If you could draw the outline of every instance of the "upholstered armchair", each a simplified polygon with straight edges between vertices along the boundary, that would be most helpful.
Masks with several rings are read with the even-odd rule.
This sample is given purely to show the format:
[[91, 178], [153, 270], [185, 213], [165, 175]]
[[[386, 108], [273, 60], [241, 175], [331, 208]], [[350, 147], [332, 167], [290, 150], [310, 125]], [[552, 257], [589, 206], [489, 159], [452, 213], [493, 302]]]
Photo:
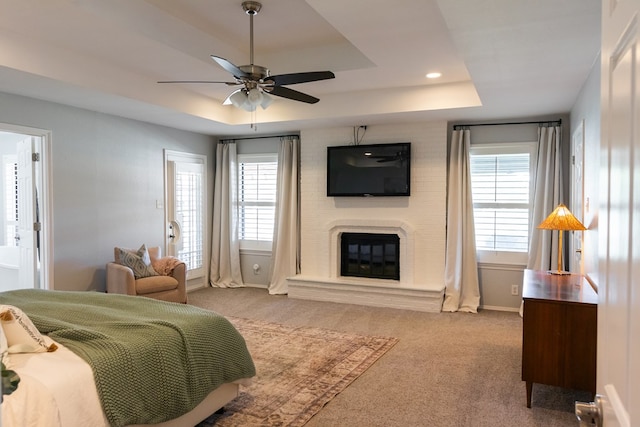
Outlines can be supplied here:
[[[148, 297], [171, 302], [187, 303], [186, 282], [186, 264], [172, 257], [162, 257], [160, 247], [154, 247], [148, 248], [148, 258], [145, 272], [141, 272], [134, 266], [125, 265], [130, 263], [122, 259], [123, 250], [116, 247], [114, 251], [114, 261], [106, 264], [106, 287], [107, 293], [114, 293]], [[133, 249], [128, 251], [135, 254], [137, 250]], [[143, 250], [147, 251], [143, 246], [138, 252]], [[152, 266], [158, 270], [154, 270]]]

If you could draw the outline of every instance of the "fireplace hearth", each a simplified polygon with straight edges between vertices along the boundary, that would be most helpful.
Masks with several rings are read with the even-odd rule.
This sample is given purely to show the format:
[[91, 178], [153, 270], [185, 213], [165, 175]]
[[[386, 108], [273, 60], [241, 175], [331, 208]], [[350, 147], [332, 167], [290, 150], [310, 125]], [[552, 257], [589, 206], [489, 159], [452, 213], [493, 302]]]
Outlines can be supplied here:
[[343, 232], [340, 237], [340, 276], [357, 277], [375, 279], [400, 280], [400, 237], [396, 234], [364, 233], [353, 233]]

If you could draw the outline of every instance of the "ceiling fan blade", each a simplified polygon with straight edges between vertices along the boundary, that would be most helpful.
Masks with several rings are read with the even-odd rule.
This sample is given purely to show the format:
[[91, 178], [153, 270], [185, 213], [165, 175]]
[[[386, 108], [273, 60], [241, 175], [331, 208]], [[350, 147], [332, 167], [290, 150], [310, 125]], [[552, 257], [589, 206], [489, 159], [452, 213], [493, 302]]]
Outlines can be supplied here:
[[240, 83], [235, 82], [215, 81], [206, 81], [192, 80], [186, 81], [178, 80], [175, 80], [171, 81], [158, 81], [157, 83], [191, 83], [208, 84], [212, 83], [219, 84], [225, 84], [230, 86], [234, 85], [238, 85]]
[[319, 99], [314, 97], [292, 89], [281, 86], [274, 86], [270, 87], [265, 87], [264, 90], [268, 93], [273, 95], [290, 99], [311, 104], [318, 103]]
[[314, 72], [308, 72], [285, 74], [270, 76], [265, 79], [265, 82], [272, 82], [276, 86], [288, 85], [323, 80], [335, 78], [334, 72], [328, 71], [316, 71]]
[[215, 56], [216, 55], [211, 55], [211, 58], [217, 63], [224, 69], [233, 75], [234, 77], [239, 78], [248, 77], [248, 74], [244, 72], [239, 68], [235, 65], [229, 61], [223, 58]]

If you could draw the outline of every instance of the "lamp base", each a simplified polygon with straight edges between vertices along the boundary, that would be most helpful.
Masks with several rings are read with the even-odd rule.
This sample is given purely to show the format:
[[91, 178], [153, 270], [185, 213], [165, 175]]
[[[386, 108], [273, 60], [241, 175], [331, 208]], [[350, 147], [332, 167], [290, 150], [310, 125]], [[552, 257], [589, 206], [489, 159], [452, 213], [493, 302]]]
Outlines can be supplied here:
[[549, 274], [558, 275], [571, 275], [571, 272], [566, 271], [554, 270], [550, 270], [546, 272]]

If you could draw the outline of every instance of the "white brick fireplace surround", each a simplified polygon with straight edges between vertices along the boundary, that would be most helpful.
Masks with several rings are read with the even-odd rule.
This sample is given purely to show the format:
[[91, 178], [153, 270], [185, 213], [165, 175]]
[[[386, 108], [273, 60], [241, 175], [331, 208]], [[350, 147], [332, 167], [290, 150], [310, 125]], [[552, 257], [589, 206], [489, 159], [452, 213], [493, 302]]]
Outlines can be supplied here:
[[[288, 280], [289, 297], [295, 298], [407, 309], [419, 311], [437, 312], [441, 310], [444, 289], [441, 285], [416, 287], [414, 275], [415, 252], [414, 247], [415, 231], [409, 224], [399, 221], [378, 219], [378, 220], [354, 219], [350, 220], [337, 220], [329, 223], [327, 233], [329, 254], [328, 277], [309, 277], [298, 275]], [[397, 234], [400, 239], [400, 281], [340, 276], [340, 237], [342, 233], [358, 233]]]
[[[444, 264], [446, 209], [446, 122], [423, 123], [370, 126], [361, 144], [400, 142], [411, 142], [411, 196], [368, 198], [326, 196], [326, 146], [331, 145], [347, 145], [354, 134], [351, 127], [302, 130], [301, 138], [301, 274], [288, 279], [288, 297], [294, 298], [434, 312], [440, 312], [444, 294]], [[393, 280], [340, 276], [340, 234], [345, 233], [366, 233], [397, 234], [400, 239], [400, 280]]]

